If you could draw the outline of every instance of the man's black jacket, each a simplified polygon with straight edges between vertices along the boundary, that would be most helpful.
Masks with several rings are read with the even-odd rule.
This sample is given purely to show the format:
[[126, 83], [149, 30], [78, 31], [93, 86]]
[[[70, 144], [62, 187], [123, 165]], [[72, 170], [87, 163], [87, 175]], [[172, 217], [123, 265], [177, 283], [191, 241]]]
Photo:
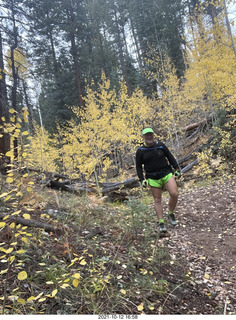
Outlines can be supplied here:
[[177, 162], [172, 154], [164, 143], [158, 141], [154, 143], [152, 147], [148, 147], [144, 145], [138, 148], [136, 154], [136, 168], [138, 177], [140, 181], [144, 180], [142, 164], [143, 166], [144, 164], [145, 178], [160, 179], [172, 172], [171, 165], [175, 170], [179, 170], [179, 166], [178, 166]]

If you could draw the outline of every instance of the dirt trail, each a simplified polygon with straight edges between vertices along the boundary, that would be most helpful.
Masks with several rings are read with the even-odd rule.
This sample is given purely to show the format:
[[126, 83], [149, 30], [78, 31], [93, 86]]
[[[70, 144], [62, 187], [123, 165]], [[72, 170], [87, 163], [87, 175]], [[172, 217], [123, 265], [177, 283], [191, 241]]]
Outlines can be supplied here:
[[236, 178], [234, 177], [229, 180], [223, 182], [219, 181], [210, 186], [194, 188], [188, 191], [180, 191], [178, 206], [176, 213], [180, 225], [175, 229], [170, 230], [171, 237], [168, 241], [168, 246], [171, 254], [178, 260], [187, 261], [187, 266], [189, 279], [202, 288], [204, 294], [221, 306], [225, 313], [230, 314], [236, 314], [236, 213], [235, 209], [236, 205]]

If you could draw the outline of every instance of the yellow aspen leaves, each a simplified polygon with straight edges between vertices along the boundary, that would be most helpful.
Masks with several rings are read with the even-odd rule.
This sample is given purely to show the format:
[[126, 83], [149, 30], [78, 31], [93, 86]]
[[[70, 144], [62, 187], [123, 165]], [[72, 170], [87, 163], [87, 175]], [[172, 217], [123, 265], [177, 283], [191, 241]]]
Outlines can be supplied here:
[[32, 217], [28, 214], [23, 214], [23, 217], [26, 219], [30, 220], [31, 218]]
[[143, 311], [144, 307], [143, 303], [141, 303], [141, 304], [137, 306], [138, 311]]
[[25, 123], [26, 122], [28, 122], [28, 118], [27, 117], [29, 114], [27, 110], [25, 108], [23, 115]]
[[6, 202], [12, 197], [9, 195], [2, 201]]
[[77, 288], [79, 284], [79, 280], [78, 279], [74, 279], [72, 283], [75, 288]]
[[4, 193], [0, 195], [0, 198], [5, 197], [7, 194], [8, 196], [8, 193]]
[[126, 290], [122, 289], [119, 291], [124, 295], [126, 295]]
[[41, 298], [37, 301], [42, 302], [46, 300], [46, 298], [44, 297], [42, 298]]
[[15, 180], [11, 177], [8, 177], [6, 180], [7, 183], [11, 183]]
[[0, 274], [3, 274], [7, 273], [8, 269], [7, 269], [0, 271]]
[[0, 228], [4, 227], [6, 224], [5, 222], [0, 222]]
[[9, 111], [9, 113], [14, 114], [12, 113], [16, 113], [16, 109], [15, 111], [12, 107]]
[[18, 254], [22, 254], [26, 252], [26, 250], [22, 249], [19, 250], [15, 252]]
[[35, 300], [39, 300], [37, 299], [41, 298], [41, 296], [45, 293], [42, 292], [38, 294], [39, 295], [35, 297]]
[[85, 260], [86, 259], [82, 259], [80, 262], [80, 265], [86, 265], [87, 264]]
[[58, 289], [54, 289], [51, 294], [52, 299], [54, 297], [55, 297], [58, 291]]
[[23, 305], [25, 305], [26, 302], [25, 299], [19, 298], [18, 297], [17, 302]]
[[208, 280], [210, 279], [210, 275], [206, 273], [205, 272], [204, 278]]
[[30, 302], [35, 300], [36, 299], [35, 296], [32, 296], [28, 298], [27, 301]]
[[4, 251], [6, 252], [4, 253], [8, 254], [12, 252], [13, 250], [13, 248], [10, 248]]
[[23, 271], [19, 273], [18, 276], [18, 280], [22, 281], [23, 280], [27, 279], [28, 276], [26, 271]]
[[63, 289], [67, 289], [65, 288], [70, 287], [70, 285], [66, 283], [62, 284], [60, 287]]
[[9, 229], [13, 229], [11, 230], [15, 229], [16, 224], [13, 222], [12, 222], [9, 227], [11, 228]]
[[17, 215], [22, 211], [20, 210], [19, 210], [15, 211], [15, 212], [11, 214], [12, 216]]
[[80, 279], [80, 273], [76, 273], [71, 276], [76, 279]]
[[28, 238], [24, 237], [23, 236], [21, 240], [25, 243], [28, 244], [29, 240], [28, 242]]

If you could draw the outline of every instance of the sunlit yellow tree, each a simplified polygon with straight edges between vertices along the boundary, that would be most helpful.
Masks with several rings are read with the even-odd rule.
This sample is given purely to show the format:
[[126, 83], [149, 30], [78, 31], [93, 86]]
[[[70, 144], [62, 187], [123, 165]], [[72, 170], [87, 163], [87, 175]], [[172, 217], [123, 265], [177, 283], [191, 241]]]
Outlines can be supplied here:
[[102, 73], [101, 83], [98, 90], [94, 91], [91, 86], [87, 88], [87, 95], [85, 99], [86, 108], [82, 111], [75, 107], [72, 109], [80, 120], [77, 125], [75, 121], [71, 121], [68, 127], [64, 129], [63, 135], [64, 139], [63, 146], [64, 163], [66, 172], [71, 171], [72, 166], [74, 169], [74, 175], [81, 175], [89, 177], [94, 173], [97, 180], [99, 176], [106, 176], [107, 171], [111, 169], [114, 165], [114, 155], [118, 152], [123, 153], [128, 152], [131, 157], [134, 156], [134, 147], [140, 139], [140, 134], [143, 126], [147, 124], [151, 125], [152, 119], [152, 111], [150, 103], [147, 98], [143, 96], [141, 90], [136, 90], [133, 95], [129, 97], [126, 86], [121, 83], [121, 89], [118, 96], [110, 86], [110, 82]]
[[60, 155], [60, 149], [57, 148], [57, 141], [51, 137], [47, 131], [42, 127], [35, 125], [35, 133], [33, 137], [29, 137], [30, 143], [28, 146], [26, 159], [27, 166], [42, 170], [43, 171], [56, 172], [61, 171], [59, 164], [61, 162]]
[[[235, 109], [236, 97], [235, 91], [236, 79], [236, 59], [234, 51], [232, 47], [232, 42], [224, 22], [225, 17], [223, 9], [214, 22], [213, 26], [210, 25], [206, 26], [201, 22], [202, 28], [194, 30], [189, 27], [188, 34], [188, 63], [189, 67], [186, 73], [185, 83], [183, 89], [185, 93], [185, 104], [190, 113], [194, 114], [200, 118], [204, 116], [212, 122], [215, 126], [215, 130], [221, 142], [220, 151], [225, 150], [225, 144], [228, 150], [232, 150], [232, 141], [229, 134], [235, 125], [235, 116], [231, 109]], [[225, 129], [217, 128], [220, 113], [224, 115], [224, 120], [221, 124]], [[224, 3], [219, 2], [218, 5], [224, 6]], [[197, 19], [201, 19], [201, 14], [199, 14]], [[225, 136], [229, 136], [226, 143]]]

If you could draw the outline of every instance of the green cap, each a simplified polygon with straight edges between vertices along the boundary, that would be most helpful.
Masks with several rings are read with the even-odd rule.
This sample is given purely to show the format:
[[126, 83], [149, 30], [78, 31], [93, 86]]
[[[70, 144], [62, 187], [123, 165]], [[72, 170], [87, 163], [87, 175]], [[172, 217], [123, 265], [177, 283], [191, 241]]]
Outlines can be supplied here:
[[151, 128], [146, 128], [142, 131], [142, 135], [144, 135], [148, 133], [154, 133], [153, 129]]

